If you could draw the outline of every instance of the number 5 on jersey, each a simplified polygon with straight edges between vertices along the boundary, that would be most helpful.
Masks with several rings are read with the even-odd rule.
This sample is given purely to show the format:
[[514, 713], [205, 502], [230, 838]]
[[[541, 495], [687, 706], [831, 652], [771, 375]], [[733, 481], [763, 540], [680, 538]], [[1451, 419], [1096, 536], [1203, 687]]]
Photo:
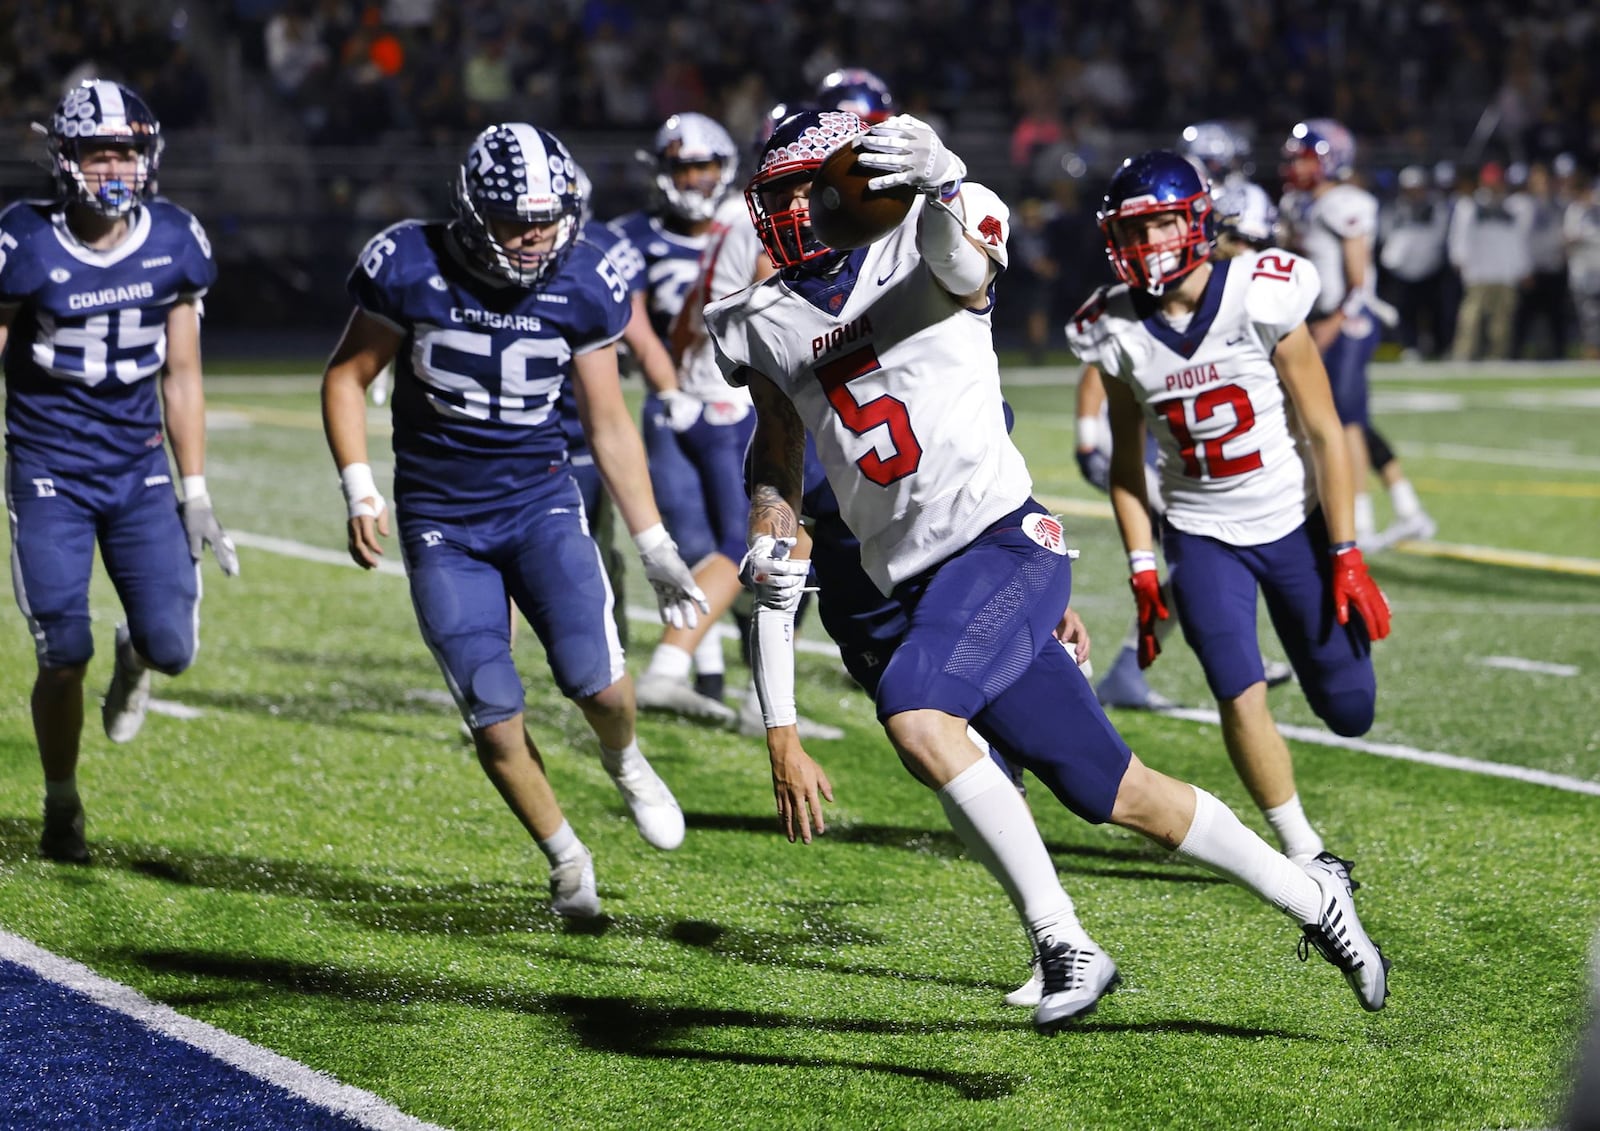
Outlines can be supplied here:
[[905, 403], [886, 393], [859, 404], [847, 387], [849, 382], [879, 370], [881, 366], [873, 347], [868, 345], [815, 367], [815, 373], [830, 403], [846, 427], [859, 437], [880, 426], [887, 426], [891, 452], [886, 460], [875, 447], [855, 462], [869, 480], [881, 486], [887, 486], [915, 472], [920, 464], [922, 449], [914, 434]]

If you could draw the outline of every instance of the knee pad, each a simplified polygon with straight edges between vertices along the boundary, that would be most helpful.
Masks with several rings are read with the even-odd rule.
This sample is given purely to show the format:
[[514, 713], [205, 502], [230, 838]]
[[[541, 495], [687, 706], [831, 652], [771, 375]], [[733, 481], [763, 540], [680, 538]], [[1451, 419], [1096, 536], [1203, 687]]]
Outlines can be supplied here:
[[92, 659], [95, 649], [89, 618], [72, 616], [48, 622], [36, 622], [35, 634], [37, 659], [40, 667], [63, 668], [85, 665]]
[[1366, 689], [1349, 689], [1324, 693], [1314, 698], [1308, 695], [1308, 700], [1314, 711], [1333, 732], [1343, 737], [1359, 737], [1371, 729], [1375, 716], [1375, 693]]
[[510, 657], [506, 656], [486, 663], [474, 669], [460, 687], [461, 705], [471, 726], [481, 728], [512, 718], [524, 710], [524, 698], [520, 678]]
[[151, 668], [165, 675], [174, 676], [184, 672], [192, 663], [198, 646], [192, 628], [175, 624], [162, 624], [133, 635], [131, 639], [135, 649]]

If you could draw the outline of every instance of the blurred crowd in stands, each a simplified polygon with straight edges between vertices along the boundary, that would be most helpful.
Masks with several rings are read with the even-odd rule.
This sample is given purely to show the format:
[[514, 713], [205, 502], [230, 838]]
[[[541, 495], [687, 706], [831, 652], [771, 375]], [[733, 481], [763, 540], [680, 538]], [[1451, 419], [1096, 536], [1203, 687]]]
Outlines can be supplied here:
[[[643, 140], [671, 112], [697, 109], [720, 119], [737, 139], [752, 138], [771, 104], [802, 95], [836, 66], [867, 65], [889, 82], [902, 108], [951, 131], [976, 171], [1018, 203], [1012, 288], [1020, 331], [1050, 340], [1082, 295], [1107, 276], [1093, 216], [1104, 179], [1125, 152], [1162, 142], [1196, 119], [1230, 119], [1255, 136], [1256, 178], [1276, 191], [1278, 148], [1294, 120], [1323, 115], [1345, 122], [1360, 141], [1359, 175], [1385, 202], [1384, 290], [1407, 313], [1400, 345], [1418, 356], [1499, 356], [1600, 349], [1600, 222], [1593, 188], [1600, 146], [1600, 8], [1583, 0], [1199, 0], [991, 0], [837, 0], [833, 3], [596, 0], [224, 0], [203, 6], [182, 0], [0, 0], [0, 118], [13, 124], [43, 117], [67, 82], [90, 70], [122, 79], [143, 92], [169, 132], [201, 128], [219, 135], [292, 143], [316, 154], [430, 145], [453, 151], [485, 124], [510, 117], [534, 121], [566, 137]], [[317, 207], [348, 215], [363, 227], [445, 202], [375, 156], [368, 177], [328, 176]], [[631, 179], [600, 168], [599, 214], [638, 206]], [[247, 85], [255, 98], [222, 97]]]

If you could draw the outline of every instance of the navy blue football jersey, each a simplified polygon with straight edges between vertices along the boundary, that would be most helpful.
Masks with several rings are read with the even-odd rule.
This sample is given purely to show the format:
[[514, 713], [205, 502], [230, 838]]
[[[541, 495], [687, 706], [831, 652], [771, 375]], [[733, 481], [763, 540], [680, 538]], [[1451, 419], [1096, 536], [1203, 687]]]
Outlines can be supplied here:
[[395, 362], [396, 380], [392, 404], [396, 503], [414, 512], [452, 515], [513, 505], [528, 491], [543, 488], [567, 460], [567, 443], [557, 403], [575, 356], [609, 344], [621, 336], [631, 309], [628, 290], [614, 263], [593, 245], [578, 240], [553, 275], [529, 290], [486, 274], [466, 256], [444, 222], [405, 221], [381, 232], [367, 244], [349, 278], [348, 292], [364, 312], [406, 336]]
[[700, 275], [700, 257], [711, 237], [711, 232], [692, 236], [669, 231], [655, 215], [638, 211], [615, 219], [607, 225], [626, 239], [643, 260], [642, 285], [646, 292], [646, 305], [653, 329], [663, 341], [668, 341], [670, 327], [682, 306], [687, 293]]
[[57, 204], [44, 201], [20, 201], [0, 212], [0, 305], [15, 307], [4, 356], [7, 385], [6, 422], [8, 448], [42, 457], [63, 474], [92, 474], [123, 469], [163, 442], [161, 409], [155, 380], [166, 361], [166, 319], [177, 302], [203, 297], [218, 274], [205, 233], [195, 216], [168, 201], [154, 198], [131, 214], [128, 236], [115, 248], [97, 252], [73, 237]]

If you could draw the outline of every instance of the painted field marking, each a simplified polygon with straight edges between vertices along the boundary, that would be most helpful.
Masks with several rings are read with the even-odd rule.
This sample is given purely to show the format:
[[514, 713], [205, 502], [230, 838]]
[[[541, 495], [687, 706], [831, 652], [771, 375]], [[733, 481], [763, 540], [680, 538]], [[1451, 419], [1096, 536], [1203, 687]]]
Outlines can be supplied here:
[[25, 967], [46, 980], [79, 993], [104, 1008], [125, 1015], [157, 1033], [207, 1053], [218, 1061], [275, 1085], [308, 1102], [340, 1114], [373, 1131], [442, 1131], [438, 1126], [409, 1116], [373, 1093], [344, 1084], [327, 1075], [153, 1001], [129, 987], [108, 980], [82, 964], [47, 951], [22, 938], [0, 930], [0, 959]]
[[1541, 661], [1519, 657], [1492, 655], [1483, 657], [1478, 661], [1481, 665], [1492, 668], [1563, 677], [1574, 677], [1581, 673], [1579, 666]]
[[[1277, 728], [1287, 739], [1482, 775], [1509, 779], [1575, 793], [1600, 796], [1600, 783], [1526, 767], [1484, 761], [1393, 743], [1376, 742], [1339, 736], [1320, 729], [1289, 724], [1278, 724]], [[1220, 726], [1220, 715], [1213, 709], [1169, 708], [1155, 713], [1195, 722]]]
[[[1537, 770], [1483, 761], [1396, 744], [1367, 742], [1359, 739], [1347, 739], [1316, 728], [1280, 724], [1279, 729], [1285, 736], [1303, 742], [1425, 763], [1466, 772], [1505, 777], [1568, 791], [1600, 796], [1600, 782], [1592, 782]], [[238, 544], [317, 563], [356, 567], [345, 554], [280, 538], [235, 532], [233, 536]], [[1217, 725], [1221, 719], [1214, 710], [1178, 708], [1160, 713], [1177, 718]], [[799, 640], [797, 648], [809, 653], [838, 656], [837, 647]], [[656, 610], [629, 605], [628, 612], [631, 619], [646, 622], [659, 622]], [[398, 563], [384, 563], [393, 567], [382, 572], [401, 573]], [[718, 624], [716, 631], [733, 636], [732, 630]]]

